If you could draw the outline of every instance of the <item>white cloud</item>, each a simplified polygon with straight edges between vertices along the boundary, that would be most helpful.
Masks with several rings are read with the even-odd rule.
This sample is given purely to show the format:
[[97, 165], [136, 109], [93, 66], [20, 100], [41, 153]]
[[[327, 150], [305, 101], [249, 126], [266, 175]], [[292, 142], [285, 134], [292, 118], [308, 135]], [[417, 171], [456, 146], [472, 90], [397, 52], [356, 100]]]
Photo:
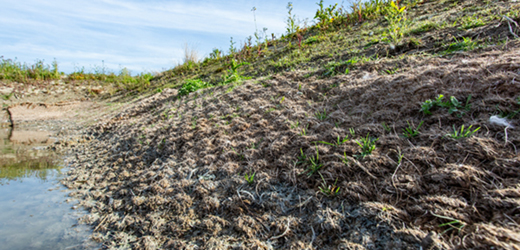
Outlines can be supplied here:
[[[208, 54], [214, 47], [226, 50], [229, 46], [229, 38], [233, 37], [235, 41], [242, 41], [255, 32], [254, 14], [256, 14], [256, 24], [259, 30], [266, 26], [269, 33], [282, 34], [285, 30], [285, 21], [287, 14], [286, 3], [273, 0], [261, 1], [238, 0], [234, 1], [208, 0], [181, 1], [95, 0], [62, 0], [46, 1], [32, 0], [10, 1], [0, 0], [0, 54], [8, 58], [18, 57], [19, 61], [32, 62], [36, 59], [44, 59], [49, 62], [55, 57], [64, 71], [69, 72], [75, 69], [73, 65], [89, 67], [89, 65], [101, 65], [101, 61], [105, 60], [105, 65], [120, 65], [136, 71], [147, 70], [161, 70], [172, 67], [178, 62], [182, 61], [184, 43], [194, 44], [201, 54]], [[294, 2], [295, 13], [301, 17], [312, 17], [316, 8], [315, 3], [310, 1]], [[250, 12], [253, 5], [258, 9], [255, 13]]]

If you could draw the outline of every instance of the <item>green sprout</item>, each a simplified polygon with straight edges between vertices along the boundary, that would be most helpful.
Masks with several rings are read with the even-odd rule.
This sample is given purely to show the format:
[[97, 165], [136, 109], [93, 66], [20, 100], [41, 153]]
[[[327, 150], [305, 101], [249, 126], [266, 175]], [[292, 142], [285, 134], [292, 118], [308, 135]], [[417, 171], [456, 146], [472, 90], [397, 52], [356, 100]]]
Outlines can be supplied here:
[[250, 185], [254, 183], [254, 179], [256, 172], [255, 172], [252, 174], [249, 173], [249, 174], [246, 173], [244, 177], [245, 179], [248, 183]]
[[321, 177], [323, 181], [322, 185], [319, 188], [320, 192], [321, 192], [327, 196], [334, 196], [338, 194], [340, 189], [341, 188], [337, 186], [337, 177], [333, 185], [328, 185], [322, 175], [320, 174]]
[[360, 155], [357, 156], [363, 158], [366, 156], [371, 154], [374, 149], [375, 151], [376, 146], [375, 142], [379, 140], [379, 138], [375, 138], [369, 137], [369, 132], [366, 137], [356, 141], [356, 143], [360, 146], [362, 151]]
[[465, 132], [464, 127], [464, 125], [462, 125], [460, 129], [456, 129], [454, 125], [453, 126], [453, 130], [455, 130], [451, 133], [447, 134], [447, 136], [449, 136], [455, 139], [466, 138], [471, 136], [481, 128], [479, 127], [477, 128], [472, 131], [472, 129], [471, 131], [472, 125], [469, 126]]
[[418, 126], [419, 127], [415, 128], [407, 121], [408, 125], [408, 127], [403, 129], [403, 135], [407, 138], [411, 138], [416, 136], [420, 133], [418, 131], [422, 125], [424, 121], [421, 121]]

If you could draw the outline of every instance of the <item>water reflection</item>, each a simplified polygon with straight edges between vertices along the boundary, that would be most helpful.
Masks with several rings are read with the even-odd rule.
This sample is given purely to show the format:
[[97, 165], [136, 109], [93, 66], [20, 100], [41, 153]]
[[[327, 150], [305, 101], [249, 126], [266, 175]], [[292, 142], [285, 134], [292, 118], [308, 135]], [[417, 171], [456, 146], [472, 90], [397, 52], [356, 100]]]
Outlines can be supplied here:
[[52, 169], [57, 170], [61, 169], [57, 165], [54, 157], [50, 151], [45, 150], [41, 150], [46, 146], [53, 142], [50, 131], [38, 130], [14, 130], [10, 128], [4, 128], [0, 133], [1, 142], [0, 147], [0, 183], [2, 185], [14, 180], [23, 181], [24, 178], [36, 178], [45, 181], [48, 179], [48, 170]]
[[65, 202], [68, 191], [58, 182], [63, 176], [63, 169], [60, 165], [59, 158], [50, 151], [43, 149], [54, 141], [51, 136], [51, 132], [38, 129], [16, 129], [2, 128], [0, 132], [0, 249], [91, 249], [100, 247], [89, 240], [91, 232], [87, 226], [77, 225], [77, 218], [86, 213], [81, 210], [71, 210], [73, 204]]

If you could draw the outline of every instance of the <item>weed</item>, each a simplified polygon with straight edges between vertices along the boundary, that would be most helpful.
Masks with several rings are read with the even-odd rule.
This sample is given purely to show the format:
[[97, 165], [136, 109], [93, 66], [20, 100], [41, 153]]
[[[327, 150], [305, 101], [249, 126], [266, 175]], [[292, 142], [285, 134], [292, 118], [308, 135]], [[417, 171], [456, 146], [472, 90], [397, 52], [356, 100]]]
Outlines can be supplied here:
[[382, 126], [385, 131], [387, 132], [391, 132], [391, 128], [384, 122], [382, 122]]
[[407, 138], [411, 138], [416, 136], [420, 133], [418, 131], [422, 125], [424, 121], [421, 121], [418, 126], [419, 127], [415, 128], [411, 125], [410, 125], [409, 121], [407, 121], [408, 125], [408, 127], [403, 129], [403, 135]]
[[346, 152], [344, 152], [344, 158], [343, 156], [342, 161], [347, 167], [349, 164], [349, 159], [347, 157]]
[[241, 160], [245, 160], [245, 156], [243, 154], [239, 154], [233, 147], [230, 149], [233, 149], [231, 150], [237, 154], [237, 156], [239, 156]]
[[310, 156], [310, 157], [304, 154], [302, 149], [300, 147], [301, 155], [297, 164], [302, 164], [307, 165], [307, 170], [305, 171], [309, 177], [323, 167], [323, 163], [320, 163], [318, 147], [316, 145], [316, 156]]
[[449, 226], [449, 228], [445, 230], [441, 233], [441, 235], [451, 230], [456, 229], [460, 232], [460, 231], [467, 225], [459, 220], [446, 216], [444, 216], [438, 215], [432, 212], [432, 216], [433, 215], [436, 217], [448, 220], [450, 220], [449, 222], [438, 225], [438, 227], [442, 227]]
[[315, 111], [315, 116], [318, 120], [322, 121], [326, 120], [328, 116], [326, 111], [324, 107], [323, 112], [317, 111], [316, 113]]
[[428, 21], [430, 22], [427, 22], [423, 23], [416, 28], [411, 30], [410, 33], [413, 34], [417, 35], [422, 33], [427, 32], [434, 29], [438, 29], [439, 27], [439, 25], [437, 23]]
[[286, 7], [288, 11], [288, 17], [286, 23], [287, 21], [287, 29], [286, 27], [287, 34], [291, 34], [299, 30], [299, 26], [297, 23], [296, 15], [291, 14], [293, 10], [293, 6], [292, 2], [288, 2], [287, 7]]
[[33, 65], [23, 64], [10, 59], [4, 59], [3, 56], [0, 56], [0, 80], [11, 80], [19, 82], [27, 82], [32, 79], [33, 80], [46, 80], [59, 79], [63, 73], [58, 72], [58, 65], [55, 59], [51, 65], [45, 64], [44, 60], [37, 60]]
[[178, 92], [179, 96], [182, 96], [190, 94], [188, 93], [194, 92], [200, 89], [206, 88], [210, 86], [209, 84], [199, 79], [189, 79], [185, 81], [185, 82], [181, 87]]
[[13, 96], [14, 92], [11, 92], [11, 93], [4, 95], [2, 94], [1, 96], [3, 100], [8, 100], [12, 97], [10, 96]]
[[306, 136], [308, 131], [307, 132], [308, 127], [308, 123], [305, 128], [302, 128], [302, 130], [300, 134], [298, 135], [302, 136]]
[[254, 179], [256, 172], [252, 173], [251, 175], [251, 173], [247, 174], [247, 172], [244, 177], [248, 184], [251, 185], [254, 183]]
[[407, 19], [405, 13], [406, 6], [400, 7], [399, 5], [399, 1], [395, 2], [396, 1], [391, 1], [388, 10], [389, 14], [385, 15], [385, 19], [389, 22], [388, 33], [389, 39], [395, 44], [399, 43], [402, 39], [404, 35], [403, 30], [407, 28], [408, 25], [406, 21]]
[[229, 53], [230, 55], [234, 55], [237, 51], [237, 49], [235, 47], [236, 42], [233, 41], [233, 37], [231, 37], [230, 40], [230, 44]]
[[342, 140], [340, 136], [337, 136], [337, 141], [335, 142], [336, 144], [331, 143], [323, 141], [318, 141], [315, 143], [319, 143], [333, 146], [337, 147], [343, 144], [349, 140], [347, 136], [349, 135], [345, 136]]
[[375, 142], [379, 140], [379, 138], [375, 138], [369, 137], [369, 133], [367, 133], [367, 135], [364, 139], [363, 137], [359, 140], [356, 141], [356, 143], [360, 146], [362, 151], [360, 155], [356, 155], [359, 157], [363, 158], [366, 156], [371, 154], [374, 149], [375, 151], [376, 146]]
[[471, 99], [471, 94], [467, 97], [465, 106], [462, 106], [461, 102], [460, 102], [453, 96], [451, 96], [449, 101], [443, 102], [444, 95], [439, 95], [436, 99], [432, 101], [430, 99], [424, 102], [421, 106], [421, 110], [424, 114], [429, 115], [431, 115], [431, 110], [437, 107], [449, 108], [448, 109], [449, 114], [455, 113], [456, 112], [460, 112], [460, 116], [465, 114], [465, 113], [471, 109], [471, 104], [468, 103]]
[[250, 63], [246, 62], [236, 63], [238, 62], [234, 59], [231, 61], [230, 68], [227, 72], [227, 74], [223, 76], [223, 85], [235, 82], [239, 82], [243, 80], [248, 78], [243, 77], [238, 71], [239, 68], [245, 65], [250, 65]]
[[320, 42], [320, 40], [318, 36], [310, 36], [312, 37], [308, 37], [305, 41], [304, 39], [303, 44], [308, 45]]
[[349, 132], [353, 138], [355, 136], [355, 132], [354, 128], [350, 128], [349, 131]]
[[474, 16], [466, 17], [466, 18], [462, 20], [461, 25], [459, 28], [459, 29], [464, 30], [472, 29], [473, 28], [480, 27], [486, 25], [486, 22], [481, 18], [476, 17], [476, 15], [472, 15]]
[[293, 129], [299, 127], [300, 123], [301, 122], [297, 121], [293, 123], [290, 123], [290, 128]]
[[327, 185], [326, 181], [325, 180], [321, 174], [320, 175], [323, 181], [322, 185], [319, 188], [320, 192], [321, 192], [327, 196], [334, 196], [338, 194], [340, 189], [341, 188], [337, 186], [337, 179], [338, 181], [337, 177], [333, 185]]
[[192, 129], [196, 129], [197, 127], [197, 117], [193, 117], [191, 121], [192, 126], [191, 127]]
[[263, 139], [261, 139], [258, 143], [252, 142], [250, 147], [247, 148], [251, 149], [258, 149], [259, 145], [262, 143]]
[[[499, 108], [497, 104], [497, 106], [496, 108], [499, 113], [498, 115], [502, 118], [513, 119], [516, 115], [520, 113], [520, 109], [516, 110], [517, 111], [510, 112], [504, 111]], [[517, 100], [517, 105], [520, 105], [520, 97], [517, 97], [516, 102]]]
[[323, 67], [325, 67], [325, 71], [322, 76], [332, 76], [343, 73], [347, 75], [350, 71], [350, 67], [351, 67], [360, 61], [360, 58], [356, 57], [354, 57], [346, 61], [338, 62], [330, 62], [326, 65]]
[[444, 53], [448, 54], [451, 53], [458, 51], [468, 51], [472, 50], [476, 48], [477, 42], [473, 41], [470, 37], [464, 37], [463, 36], [462, 41], [455, 39], [455, 42], [452, 43], [448, 45], [448, 46]]
[[464, 125], [462, 125], [460, 129], [456, 129], [454, 125], [453, 126], [453, 132], [446, 135], [454, 139], [466, 138], [471, 136], [481, 128], [479, 127], [477, 128], [472, 131], [472, 129], [471, 131], [472, 125], [469, 126], [465, 132], [464, 129]]
[[194, 48], [190, 48], [190, 47], [187, 42], [184, 45], [184, 56], [183, 60], [184, 64], [186, 64], [195, 65], [199, 60], [198, 52]]
[[273, 107], [271, 108], [270, 108], [266, 110], [265, 109], [265, 113], [269, 113], [277, 109]]
[[222, 54], [222, 53], [218, 48], [214, 48], [212, 52], [209, 55], [211, 59], [220, 59]]

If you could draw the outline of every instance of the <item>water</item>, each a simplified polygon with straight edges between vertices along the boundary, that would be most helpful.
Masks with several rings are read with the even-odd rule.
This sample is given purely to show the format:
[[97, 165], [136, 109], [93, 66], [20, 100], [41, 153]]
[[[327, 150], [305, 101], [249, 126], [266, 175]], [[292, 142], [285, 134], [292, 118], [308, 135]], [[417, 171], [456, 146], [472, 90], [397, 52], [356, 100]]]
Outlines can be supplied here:
[[95, 249], [99, 247], [88, 239], [91, 233], [90, 228], [84, 225], [77, 225], [77, 219], [86, 213], [80, 209], [73, 210], [74, 203], [66, 201], [68, 192], [66, 188], [59, 184], [59, 180], [64, 176], [66, 169], [62, 167], [63, 163], [59, 163], [59, 158], [42, 148], [53, 142], [52, 133], [48, 131], [37, 129], [16, 129], [2, 128], [0, 132], [0, 249]]

